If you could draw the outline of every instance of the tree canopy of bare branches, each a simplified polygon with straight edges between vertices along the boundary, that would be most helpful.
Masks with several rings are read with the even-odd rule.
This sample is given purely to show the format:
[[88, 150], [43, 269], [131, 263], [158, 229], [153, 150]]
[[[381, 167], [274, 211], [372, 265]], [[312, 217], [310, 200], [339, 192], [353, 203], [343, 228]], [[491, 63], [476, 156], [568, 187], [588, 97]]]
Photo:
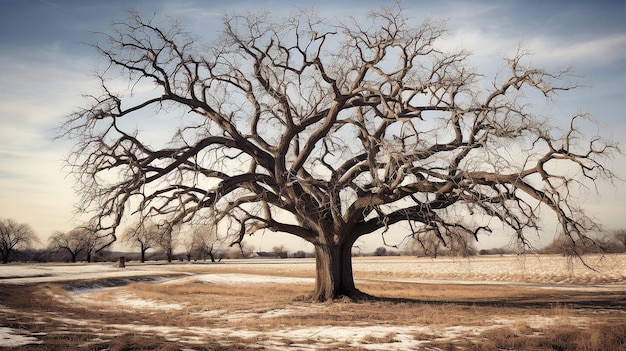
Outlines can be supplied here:
[[99, 252], [106, 247], [108, 247], [108, 240], [96, 231], [86, 227], [77, 227], [68, 232], [56, 231], [49, 239], [49, 249], [54, 252], [60, 252], [69, 254], [71, 262], [76, 262], [82, 252], [84, 258], [87, 262], [91, 262], [93, 255]]
[[16, 250], [28, 248], [32, 245], [39, 241], [32, 228], [28, 225], [19, 223], [11, 219], [0, 218], [0, 255], [3, 264], [8, 264], [11, 254], [15, 252]]
[[193, 255], [196, 259], [200, 259], [205, 261], [208, 256], [212, 262], [216, 262], [216, 254], [221, 245], [218, 237], [217, 228], [214, 224], [208, 224], [196, 224], [187, 237], [185, 245], [189, 260]]
[[126, 229], [122, 235], [123, 240], [131, 245], [131, 247], [138, 247], [140, 250], [140, 262], [145, 262], [146, 252], [150, 249], [158, 247], [161, 235], [157, 224], [149, 221], [139, 221]]
[[70, 262], [76, 262], [81, 252], [86, 252], [87, 248], [86, 239], [85, 241], [86, 234], [84, 230], [80, 228], [76, 228], [68, 232], [56, 231], [49, 239], [49, 249], [54, 252], [67, 253], [70, 257]]
[[[478, 235], [496, 225], [506, 227], [521, 244], [528, 244], [527, 233], [539, 229], [542, 209], [553, 213], [568, 237], [575, 243], [597, 225], [579, 208], [574, 193], [602, 179], [614, 178], [604, 161], [618, 150], [616, 145], [598, 135], [586, 136], [581, 131], [589, 116], [577, 113], [562, 130], [532, 111], [526, 97], [540, 95], [547, 97], [576, 87], [565, 82], [568, 71], [552, 72], [526, 65], [523, 50], [507, 60], [499, 74], [490, 81], [473, 70], [465, 51], [446, 51], [437, 47], [446, 30], [433, 20], [418, 24], [395, 5], [372, 13], [366, 20], [330, 21], [305, 13], [276, 21], [266, 15], [226, 16], [221, 39], [207, 45], [172, 20], [160, 22], [131, 13], [127, 20], [116, 24], [95, 47], [110, 65], [99, 74], [102, 90], [89, 98], [87, 106], [70, 115], [62, 134], [76, 143], [68, 160], [83, 196], [82, 209], [96, 211], [93, 225], [113, 238], [125, 215], [156, 217], [171, 226], [211, 218], [239, 244], [247, 234], [261, 231], [290, 233], [315, 245], [317, 277], [313, 298], [320, 300], [359, 295], [353, 280], [350, 249], [359, 237], [404, 223], [409, 236], [434, 235], [445, 244], [449, 233]], [[166, 138], [153, 126], [161, 126], [173, 132]], [[130, 88], [119, 89], [123, 79]]]

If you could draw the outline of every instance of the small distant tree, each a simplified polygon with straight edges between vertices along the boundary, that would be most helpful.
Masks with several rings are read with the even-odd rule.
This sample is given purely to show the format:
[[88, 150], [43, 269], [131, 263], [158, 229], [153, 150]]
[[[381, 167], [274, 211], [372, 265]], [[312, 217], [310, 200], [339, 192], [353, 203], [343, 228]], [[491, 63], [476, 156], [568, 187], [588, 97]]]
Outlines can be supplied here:
[[374, 251], [374, 255], [377, 256], [385, 256], [387, 253], [387, 249], [384, 247], [379, 247]]
[[84, 232], [83, 228], [77, 228], [68, 232], [56, 231], [49, 239], [49, 247], [52, 252], [68, 254], [71, 262], [76, 262], [79, 254], [87, 249]]
[[197, 255], [196, 245], [194, 241], [193, 235], [189, 235], [189, 233], [183, 233], [182, 244], [184, 249], [184, 253], [187, 260], [191, 262], [192, 256], [195, 260], [196, 259], [200, 256]]
[[191, 236], [191, 241], [190, 245], [191, 251], [195, 252], [196, 256], [205, 261], [207, 257], [210, 258], [211, 262], [216, 262], [217, 250], [219, 246], [217, 231], [217, 227], [212, 223], [198, 224], [193, 230]]
[[465, 257], [475, 255], [477, 251], [474, 244], [475, 239], [473, 235], [465, 231], [458, 231], [453, 228], [449, 228], [445, 235], [438, 235], [438, 233], [433, 231], [419, 232], [414, 234], [408, 244], [407, 251], [414, 255], [423, 256], [430, 256], [435, 258], [441, 255], [448, 255]]
[[38, 239], [31, 227], [26, 224], [19, 223], [11, 219], [6, 219], [0, 218], [0, 254], [3, 264], [7, 264], [11, 255], [17, 251], [23, 249], [29, 249], [34, 243], [38, 242]]
[[85, 257], [87, 262], [92, 262], [94, 253], [95, 255], [107, 246], [107, 240], [106, 240], [96, 232], [86, 227], [78, 229], [82, 237], [84, 248]]
[[495, 247], [497, 248], [485, 249], [481, 249], [479, 253], [481, 255], [499, 255], [501, 256], [507, 254], [512, 254], [513, 252], [510, 248], [506, 247]]
[[142, 263], [144, 263], [147, 250], [157, 247], [159, 243], [160, 237], [159, 230], [156, 224], [152, 222], [138, 221], [138, 222], [124, 231], [122, 237], [123, 241], [129, 243], [132, 247], [136, 247], [140, 249], [140, 259]]
[[178, 237], [180, 233], [180, 227], [168, 223], [157, 225], [157, 242], [159, 246], [166, 256], [167, 262], [172, 262], [174, 255], [174, 250], [178, 242]]
[[585, 254], [596, 253], [615, 253], [621, 251], [618, 247], [620, 246], [615, 238], [609, 233], [600, 231], [591, 233], [584, 238], [580, 238], [576, 240], [568, 236], [561, 233], [550, 243], [540, 250], [541, 253], [553, 254], [574, 255], [581, 256]]
[[626, 249], [626, 229], [620, 229], [619, 230], [615, 230], [612, 234], [614, 239], [618, 242], [623, 245], [622, 250]]
[[284, 245], [279, 245], [273, 247], [272, 251], [274, 254], [276, 258], [287, 258], [288, 256], [288, 252]]
[[244, 242], [241, 243], [236, 245], [232, 245], [228, 250], [226, 254], [228, 258], [233, 259], [248, 258], [252, 256], [254, 252], [254, 247], [249, 244], [248, 245]]
[[301, 250], [296, 250], [292, 255], [293, 258], [305, 258], [307, 257], [307, 253], [305, 251]]
[[441, 243], [434, 232], [426, 232], [414, 238], [408, 242], [406, 250], [412, 255], [421, 256], [429, 256], [434, 258], [438, 257], [440, 248], [441, 248]]

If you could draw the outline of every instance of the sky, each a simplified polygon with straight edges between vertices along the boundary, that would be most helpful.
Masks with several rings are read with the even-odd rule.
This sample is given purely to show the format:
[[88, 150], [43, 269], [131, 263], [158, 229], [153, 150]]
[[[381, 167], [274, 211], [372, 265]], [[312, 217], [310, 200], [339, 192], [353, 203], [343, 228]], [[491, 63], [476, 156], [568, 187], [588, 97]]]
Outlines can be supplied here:
[[[86, 103], [81, 95], [99, 92], [94, 73], [103, 62], [91, 47], [96, 37], [94, 32], [107, 31], [111, 22], [125, 20], [127, 10], [132, 8], [147, 16], [171, 16], [179, 20], [191, 31], [210, 41], [221, 29], [221, 17], [226, 12], [252, 12], [265, 11], [280, 17], [301, 8], [312, 9], [323, 17], [342, 19], [349, 15], [358, 16], [376, 8], [386, 1], [340, 0], [297, 1], [293, 0], [243, 1], [235, 0], [223, 1], [123, 0], [101, 1], [73, 0], [0, 0], [0, 216], [29, 224], [44, 243], [55, 230], [66, 231], [79, 224], [82, 218], [73, 211], [77, 198], [73, 189], [73, 179], [62, 165], [72, 145], [67, 141], [55, 139], [60, 125], [68, 114]], [[578, 111], [590, 112], [599, 123], [599, 133], [626, 145], [626, 49], [626, 3], [610, 1], [447, 1], [407, 1], [403, 2], [408, 14], [418, 20], [429, 18], [445, 21], [448, 32], [444, 39], [449, 47], [462, 47], [472, 52], [472, 63], [485, 72], [493, 74], [502, 57], [513, 54], [520, 45], [533, 54], [531, 62], [550, 69], [573, 65], [576, 80], [583, 88], [559, 96], [554, 113], [565, 118]], [[619, 182], [615, 186], [601, 185], [598, 192], [582, 199], [590, 214], [609, 229], [626, 228], [626, 184]], [[626, 179], [626, 157], [618, 156], [611, 164], [620, 178]], [[508, 242], [508, 238], [490, 238], [493, 247]], [[367, 244], [376, 247], [379, 243], [376, 238]], [[269, 249], [276, 244], [270, 243], [264, 248]]]

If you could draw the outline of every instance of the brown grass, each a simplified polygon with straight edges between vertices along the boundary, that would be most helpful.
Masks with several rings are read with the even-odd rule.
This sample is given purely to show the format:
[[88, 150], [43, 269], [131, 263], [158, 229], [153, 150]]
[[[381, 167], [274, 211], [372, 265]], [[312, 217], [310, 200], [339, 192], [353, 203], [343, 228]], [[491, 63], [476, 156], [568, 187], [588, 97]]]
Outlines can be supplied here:
[[[559, 290], [527, 285], [514, 285], [383, 283], [372, 280], [358, 285], [364, 292], [377, 296], [379, 300], [362, 302], [311, 303], [297, 298], [313, 289], [310, 285], [287, 284], [283, 285], [254, 284], [249, 286], [204, 283], [189, 281], [184, 284], [158, 284], [147, 282], [137, 282], [89, 293], [86, 299], [76, 299], [77, 294], [67, 288], [78, 283], [63, 283], [0, 287], [0, 302], [7, 310], [0, 309], [0, 325], [22, 331], [26, 334], [35, 333], [42, 343], [26, 345], [20, 348], [26, 350], [67, 350], [82, 344], [82, 349], [135, 350], [233, 350], [272, 349], [271, 345], [334, 349], [359, 349], [363, 346], [396, 345], [407, 335], [422, 342], [421, 347], [445, 350], [617, 350], [626, 348], [626, 292], [597, 292], [586, 290]], [[396, 331], [370, 332], [354, 340], [340, 340], [324, 343], [312, 335], [296, 339], [279, 333], [285, 330], [316, 328], [329, 329], [346, 327], [385, 328], [398, 326]], [[153, 302], [156, 308], [138, 308], [119, 303], [120, 295]], [[451, 336], [446, 334], [447, 328], [464, 328], [477, 332]], [[199, 272], [217, 269], [209, 265], [190, 265], [192, 270]], [[273, 275], [289, 276], [304, 274], [298, 271], [277, 270]], [[157, 308], [177, 303], [181, 309]], [[225, 334], [217, 330], [232, 330]], [[238, 273], [251, 273], [242, 269]]]
[[522, 328], [504, 327], [490, 330], [481, 334], [483, 341], [479, 344], [482, 350], [493, 350], [497, 349], [514, 350], [585, 350], [590, 351], [621, 350], [626, 349], [626, 326], [623, 322], [616, 324], [603, 322], [597, 323], [595, 322], [584, 328], [579, 328], [568, 325], [559, 325], [543, 330], [537, 330], [526, 326]]

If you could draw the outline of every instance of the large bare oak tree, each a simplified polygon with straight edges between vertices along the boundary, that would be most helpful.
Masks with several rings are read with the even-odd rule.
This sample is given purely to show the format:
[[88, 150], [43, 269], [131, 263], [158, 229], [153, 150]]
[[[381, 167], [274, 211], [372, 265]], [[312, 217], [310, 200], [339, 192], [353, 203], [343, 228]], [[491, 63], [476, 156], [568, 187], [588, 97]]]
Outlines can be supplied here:
[[[593, 186], [597, 180], [614, 177], [604, 162], [618, 147], [597, 135], [586, 139], [581, 129], [588, 116], [574, 115], [562, 130], [556, 128], [527, 103], [538, 94], [549, 99], [554, 93], [575, 88], [562, 79], [568, 72], [550, 72], [525, 65], [525, 54], [520, 51], [492, 81], [473, 71], [466, 52], [438, 50], [444, 28], [431, 20], [418, 24], [395, 8], [382, 8], [363, 21], [329, 22], [307, 13], [276, 21], [265, 15], [225, 16], [223, 35], [214, 44], [205, 44], [173, 21], [157, 21], [132, 13], [126, 21], [115, 24], [96, 47], [109, 65], [99, 74], [102, 94], [91, 96], [88, 105], [70, 116], [63, 134], [76, 142], [69, 161], [83, 195], [83, 209], [95, 211], [94, 225], [113, 239], [125, 216], [158, 217], [161, 224], [175, 225], [213, 220], [237, 242], [255, 231], [287, 232], [314, 244], [317, 270], [314, 298], [320, 300], [359, 295], [353, 280], [351, 249], [358, 238], [373, 232], [384, 233], [398, 223], [413, 238], [434, 234], [443, 242], [463, 231], [477, 237], [495, 225], [506, 227], [521, 244], [528, 244], [527, 233], [539, 229], [541, 210], [551, 210], [570, 241], [587, 240], [586, 232], [596, 226], [574, 201], [579, 186]], [[168, 131], [167, 140], [155, 125]]]

